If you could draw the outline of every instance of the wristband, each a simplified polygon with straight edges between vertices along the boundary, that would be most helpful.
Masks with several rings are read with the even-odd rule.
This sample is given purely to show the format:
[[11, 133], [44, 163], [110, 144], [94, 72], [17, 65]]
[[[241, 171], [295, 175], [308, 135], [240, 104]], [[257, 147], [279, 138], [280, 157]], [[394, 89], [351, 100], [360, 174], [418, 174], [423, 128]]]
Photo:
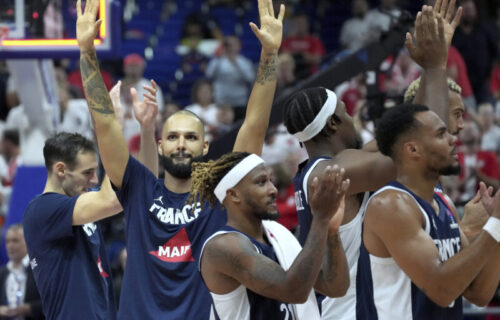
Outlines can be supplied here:
[[483, 230], [484, 230], [490, 234], [497, 242], [500, 242], [500, 219], [494, 217], [490, 217], [485, 225], [484, 224]]

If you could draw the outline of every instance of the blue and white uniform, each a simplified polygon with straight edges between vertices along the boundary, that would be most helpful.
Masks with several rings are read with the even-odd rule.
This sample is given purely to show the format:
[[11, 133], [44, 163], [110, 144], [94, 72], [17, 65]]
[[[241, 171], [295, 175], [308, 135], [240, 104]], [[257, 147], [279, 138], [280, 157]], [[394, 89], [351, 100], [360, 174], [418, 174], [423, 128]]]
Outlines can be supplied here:
[[[444, 308], [439, 306], [429, 299], [411, 280], [397, 264], [392, 257], [386, 258], [377, 257], [370, 254], [362, 243], [358, 266], [357, 291], [357, 319], [423, 319], [427, 320], [438, 319], [462, 319], [462, 297], [458, 297], [449, 307]], [[413, 193], [401, 184], [397, 182], [391, 182], [373, 195], [375, 195], [386, 190], [394, 190], [411, 195], [417, 203], [425, 221], [425, 231], [433, 240], [439, 252], [441, 261], [445, 261], [460, 251], [461, 247], [460, 234], [458, 225], [450, 209], [441, 194], [437, 192], [434, 193], [434, 199], [439, 205], [439, 210], [437, 214], [430, 204]]]
[[202, 245], [208, 237], [224, 226], [227, 220], [227, 214], [218, 206], [213, 209], [203, 210], [198, 206], [194, 209], [186, 203], [189, 193], [178, 194], [166, 189], [163, 180], [157, 178], [145, 167], [134, 158], [130, 156], [125, 172], [121, 188], [117, 192], [118, 198], [124, 209], [126, 221], [126, 242], [128, 257], [123, 281], [118, 314], [118, 319], [209, 319], [211, 306], [211, 297], [197, 269], [195, 260], [200, 254]]
[[116, 308], [109, 264], [100, 228], [99, 223], [90, 223], [80, 226], [72, 226], [74, 206], [79, 196], [71, 197], [57, 193], [44, 193], [33, 199], [26, 208], [23, 219], [24, 233], [32, 270], [41, 297], [43, 310], [46, 319], [92, 319], [101, 320], [116, 319]]
[[[365, 193], [359, 210], [353, 220], [339, 228], [339, 233], [343, 246], [349, 268], [350, 280], [350, 285], [347, 292], [343, 297], [337, 298], [324, 298], [321, 303], [322, 309], [322, 319], [354, 319], [356, 316], [356, 280], [357, 266], [361, 241], [361, 230], [363, 221], [364, 209], [369, 197], [369, 193]], [[318, 157], [300, 165], [299, 169], [294, 179], [296, 205], [300, 228], [299, 240], [302, 246], [304, 244], [310, 229], [313, 217], [308, 203], [307, 192], [307, 184], [310, 174], [320, 161], [332, 160], [328, 157]]]
[[[248, 289], [241, 285], [231, 292], [226, 294], [220, 294], [210, 293], [213, 299], [215, 308], [215, 319], [230, 320], [236, 319], [241, 320], [265, 320], [269, 319], [278, 320], [289, 320], [296, 319], [295, 308], [290, 304], [262, 296]], [[214, 237], [224, 234], [231, 233], [239, 233], [247, 237], [253, 244], [257, 252], [264, 255], [279, 264], [278, 259], [272, 246], [264, 244], [245, 234], [229, 226], [224, 226], [217, 232], [207, 239], [206, 243]]]

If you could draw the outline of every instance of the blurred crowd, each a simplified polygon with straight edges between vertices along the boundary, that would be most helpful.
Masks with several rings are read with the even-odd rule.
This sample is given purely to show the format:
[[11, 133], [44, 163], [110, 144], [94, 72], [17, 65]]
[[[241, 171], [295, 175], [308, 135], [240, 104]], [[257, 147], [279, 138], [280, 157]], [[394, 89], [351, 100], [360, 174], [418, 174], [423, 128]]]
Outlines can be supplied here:
[[[484, 181], [496, 189], [500, 188], [500, 3], [496, 0], [495, 12], [490, 11], [492, 5], [482, 1], [465, 0], [460, 2], [463, 8], [463, 18], [456, 32], [448, 58], [448, 75], [457, 85], [449, 88], [461, 97], [467, 110], [458, 146], [462, 170], [461, 175], [443, 180], [443, 186], [459, 208], [474, 196], [479, 181]], [[209, 140], [217, 139], [239, 123], [245, 114], [245, 109], [256, 74], [256, 61], [248, 56], [237, 33], [227, 35], [210, 15], [210, 8], [230, 8], [236, 12], [245, 12], [254, 1], [209, 0], [202, 8], [196, 8], [183, 20], [182, 33], [176, 44], [175, 53], [180, 60], [179, 69], [174, 72], [177, 78], [190, 81], [175, 81], [169, 85], [159, 80], [157, 132], [159, 136], [163, 122], [172, 113], [181, 109], [192, 111], [205, 121]], [[352, 11], [340, 27], [337, 50], [327, 52], [326, 40], [310, 10], [302, 10], [311, 7], [327, 12], [333, 1], [288, 1], [284, 27], [285, 32], [278, 65], [278, 96], [321, 70], [323, 65], [333, 59], [339, 60], [380, 39], [393, 26], [409, 7], [414, 8], [415, 4], [409, 1], [385, 0], [376, 1], [355, 0], [342, 2]], [[17, 167], [21, 165], [19, 128], [28, 125], [18, 93], [22, 88], [14, 84], [4, 61], [0, 61], [0, 217], [4, 218], [8, 211], [9, 198]], [[270, 127], [264, 146], [263, 157], [273, 170], [274, 182], [279, 191], [277, 202], [281, 217], [279, 221], [292, 231], [298, 228], [292, 179], [298, 164], [308, 156], [295, 138], [287, 133], [282, 124]], [[135, 89], [140, 100], [143, 94], [143, 87], [154, 74], [147, 54], [126, 53], [119, 61], [104, 62], [101, 69], [104, 80], [109, 90], [121, 79], [121, 90], [117, 94], [122, 107], [122, 119], [124, 134], [132, 154], [137, 154], [140, 146], [140, 125], [134, 118], [131, 89]], [[90, 116], [84, 99], [78, 60], [54, 60], [60, 112], [58, 130], [78, 132], [89, 138], [94, 136]], [[387, 58], [380, 66], [378, 78], [379, 89], [384, 97], [384, 107], [389, 108], [402, 101], [409, 85], [420, 77], [421, 68], [412, 61], [404, 48], [398, 54]], [[373, 139], [374, 122], [369, 113], [370, 97], [367, 92], [366, 77], [361, 74], [344, 82], [334, 90], [345, 103], [365, 143]], [[115, 275], [119, 278], [125, 266], [124, 235], [123, 217], [117, 216], [106, 226], [112, 257], [116, 263]], [[132, 19], [139, 8], [138, 0], [123, 1], [124, 19]], [[164, 6], [163, 18], [167, 21], [173, 10], [171, 6]], [[124, 37], [130, 37], [134, 30], [124, 30]]]

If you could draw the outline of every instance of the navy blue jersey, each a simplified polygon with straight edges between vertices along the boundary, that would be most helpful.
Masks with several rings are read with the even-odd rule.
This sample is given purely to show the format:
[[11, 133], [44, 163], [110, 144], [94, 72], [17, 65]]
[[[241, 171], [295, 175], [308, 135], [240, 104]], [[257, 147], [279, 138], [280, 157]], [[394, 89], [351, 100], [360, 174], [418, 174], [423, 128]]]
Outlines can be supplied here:
[[26, 208], [23, 219], [24, 233], [32, 270], [41, 298], [44, 313], [47, 319], [116, 319], [116, 309], [107, 254], [104, 249], [104, 243], [98, 223], [91, 223], [80, 226], [72, 226], [74, 207], [78, 196], [72, 197], [56, 193], [45, 193], [33, 199]]
[[326, 157], [318, 157], [304, 162], [299, 165], [299, 168], [297, 173], [293, 180], [295, 193], [296, 208], [300, 227], [299, 231], [299, 241], [302, 247], [304, 246], [312, 223], [312, 217], [311, 210], [308, 203], [307, 188], [307, 182], [310, 174], [318, 163], [325, 160], [329, 160], [332, 158]]
[[[295, 319], [294, 310], [291, 304], [269, 298], [256, 293], [242, 286], [229, 293], [222, 295], [212, 294], [215, 306], [215, 315], [216, 319], [246, 319], [251, 320], [284, 319]], [[242, 234], [248, 238], [254, 246], [257, 252], [264, 255], [279, 264], [279, 262], [272, 246], [260, 242], [242, 232], [235, 229], [229, 226], [224, 226], [215, 235], [226, 233], [234, 232]]]
[[[458, 297], [449, 307], [444, 308], [437, 305], [426, 296], [397, 265], [393, 258], [382, 258], [371, 255], [362, 244], [358, 266], [357, 289], [357, 319], [423, 319], [427, 320], [438, 319], [462, 319], [462, 298]], [[460, 232], [456, 221], [450, 209], [441, 194], [437, 192], [434, 193], [434, 198], [439, 205], [439, 213], [436, 213], [430, 204], [413, 193], [401, 184], [397, 182], [392, 182], [376, 193], [389, 189], [395, 189], [410, 194], [418, 204], [426, 221], [426, 231], [436, 244], [441, 260], [445, 261], [460, 251]]]
[[208, 319], [211, 305], [211, 299], [198, 271], [195, 261], [205, 240], [227, 222], [226, 212], [218, 207], [201, 211], [199, 203], [194, 209], [186, 202], [189, 193], [178, 194], [170, 191], [165, 187], [163, 180], [158, 179], [146, 168], [131, 156], [126, 167], [121, 188], [116, 192], [124, 210], [126, 221], [126, 242], [128, 257], [123, 282], [118, 315], [119, 319]]

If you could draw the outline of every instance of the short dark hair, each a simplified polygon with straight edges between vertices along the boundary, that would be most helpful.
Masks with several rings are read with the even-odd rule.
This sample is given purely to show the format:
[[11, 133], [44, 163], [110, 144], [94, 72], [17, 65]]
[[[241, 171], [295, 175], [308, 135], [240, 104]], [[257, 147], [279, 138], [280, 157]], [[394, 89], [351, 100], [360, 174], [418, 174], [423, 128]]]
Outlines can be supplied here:
[[402, 104], [387, 110], [379, 120], [378, 120], [375, 132], [375, 136], [378, 147], [381, 153], [394, 159], [394, 146], [400, 137], [405, 134], [409, 133], [419, 127], [419, 122], [415, 118], [415, 114], [422, 112], [429, 111], [429, 108], [423, 105], [413, 104]]
[[94, 144], [92, 141], [77, 133], [59, 132], [45, 141], [43, 152], [45, 161], [45, 165], [48, 172], [51, 172], [53, 164], [59, 161], [63, 162], [71, 168], [77, 165], [77, 157], [79, 152], [91, 152], [96, 153], [96, 149]]
[[[321, 87], [314, 87], [301, 90], [293, 94], [285, 103], [284, 113], [283, 117], [285, 126], [290, 134], [294, 134], [303, 130], [313, 121], [322, 108], [328, 97], [326, 89]], [[325, 134], [323, 130], [316, 136]], [[315, 137], [311, 139], [317, 138]]]
[[3, 132], [3, 139], [6, 140], [10, 141], [12, 143], [17, 146], [19, 146], [19, 131], [15, 129], [8, 129]]

